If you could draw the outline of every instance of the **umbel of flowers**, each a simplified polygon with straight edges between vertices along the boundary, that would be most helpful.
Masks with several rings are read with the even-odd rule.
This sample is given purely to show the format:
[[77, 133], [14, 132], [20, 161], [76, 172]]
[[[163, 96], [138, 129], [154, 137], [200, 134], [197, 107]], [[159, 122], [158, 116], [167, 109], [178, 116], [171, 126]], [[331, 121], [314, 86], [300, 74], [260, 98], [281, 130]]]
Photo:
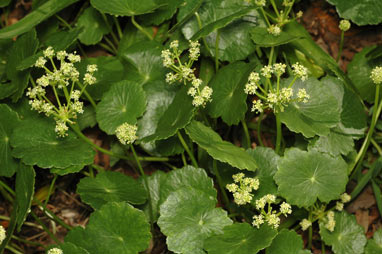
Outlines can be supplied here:
[[[273, 65], [267, 65], [262, 68], [260, 74], [256, 72], [250, 73], [247, 84], [245, 85], [244, 92], [250, 95], [256, 95], [259, 99], [253, 101], [251, 111], [261, 113], [267, 108], [271, 109], [276, 113], [283, 112], [285, 107], [291, 102], [295, 101], [307, 103], [310, 97], [304, 88], [300, 88], [297, 93], [297, 98], [292, 100], [293, 94], [292, 86], [299, 77], [304, 82], [307, 78], [307, 68], [298, 63], [292, 64], [292, 72], [294, 77], [291, 83], [286, 87], [280, 88], [280, 78], [285, 72], [286, 65], [281, 63], [276, 63]], [[276, 84], [272, 85], [272, 75], [276, 76]], [[265, 84], [261, 83], [260, 75], [265, 78]]]
[[225, 187], [232, 193], [233, 193], [234, 201], [239, 205], [244, 205], [251, 202], [253, 197], [252, 191], [257, 190], [259, 187], [259, 179], [246, 177], [243, 173], [239, 173], [232, 176], [235, 183], [229, 184]]
[[183, 83], [185, 85], [192, 84], [188, 90], [188, 94], [194, 98], [192, 104], [196, 107], [202, 106], [203, 108], [207, 102], [211, 101], [211, 97], [213, 90], [205, 84], [203, 87], [203, 81], [195, 76], [194, 71], [192, 68], [193, 63], [199, 59], [200, 53], [200, 46], [199, 42], [195, 41], [189, 41], [190, 47], [188, 57], [188, 61], [183, 63], [180, 59], [182, 52], [179, 48], [179, 43], [176, 39], [170, 43], [170, 49], [163, 50], [161, 54], [164, 66], [171, 69], [173, 72], [167, 73], [166, 78], [166, 82], [170, 84], [177, 82]]
[[[97, 65], [88, 65], [82, 84], [79, 79], [80, 74], [73, 64], [81, 61], [80, 56], [75, 53], [68, 53], [64, 51], [55, 52], [51, 46], [43, 51], [43, 55], [36, 62], [34, 66], [45, 70], [45, 74], [36, 80], [36, 83], [32, 82], [33, 88], [29, 87], [26, 94], [29, 98], [29, 103], [32, 109], [44, 114], [49, 117], [52, 115], [56, 122], [56, 126], [55, 130], [58, 136], [63, 137], [67, 135], [68, 128], [67, 124], [74, 124], [78, 114], [84, 113], [83, 107], [83, 103], [79, 100], [88, 85], [92, 85], [96, 82], [96, 78], [92, 75], [97, 71]], [[48, 88], [51, 88], [55, 97], [55, 101], [51, 101], [46, 95]], [[62, 90], [66, 100], [61, 100], [58, 95], [58, 90]], [[49, 62], [51, 69], [46, 66]]]

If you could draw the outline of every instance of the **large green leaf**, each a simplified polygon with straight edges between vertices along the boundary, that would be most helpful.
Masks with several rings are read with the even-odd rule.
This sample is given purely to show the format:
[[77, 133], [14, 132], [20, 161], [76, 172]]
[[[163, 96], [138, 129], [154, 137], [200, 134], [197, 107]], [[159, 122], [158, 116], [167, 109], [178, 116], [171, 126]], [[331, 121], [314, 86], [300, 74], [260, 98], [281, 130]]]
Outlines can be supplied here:
[[202, 148], [206, 150], [209, 155], [215, 159], [229, 164], [234, 167], [241, 169], [246, 169], [251, 171], [255, 171], [258, 166], [255, 160], [247, 153], [241, 148], [238, 147], [227, 141], [223, 141], [219, 135], [210, 128], [197, 121], [192, 121], [185, 129], [189, 137]]
[[376, 25], [382, 22], [381, 11], [382, 13], [382, 2], [378, 0], [369, 0], [365, 1], [353, 0], [326, 0], [330, 3], [336, 6], [336, 10], [343, 19], [349, 19], [356, 24], [360, 26], [365, 25]]
[[101, 41], [104, 35], [110, 32], [110, 28], [103, 18], [101, 14], [95, 9], [89, 6], [82, 14], [79, 18], [76, 25], [80, 27], [84, 27], [84, 29], [80, 35], [79, 34], [79, 39], [83, 44], [88, 45], [92, 45], [96, 44]]
[[277, 234], [277, 230], [273, 229], [267, 225], [264, 225], [258, 229], [251, 226], [247, 223], [238, 223], [227, 226], [223, 229], [224, 233], [220, 235], [215, 235], [207, 239], [204, 243], [204, 249], [207, 250], [208, 254], [222, 254], [220, 253], [229, 254], [254, 254], [267, 247], [271, 244], [273, 239]]
[[290, 204], [302, 207], [308, 207], [314, 204], [318, 198], [320, 201], [328, 203], [332, 200], [339, 198], [340, 194], [344, 192], [347, 182], [347, 165], [341, 157], [334, 158], [328, 155], [315, 151], [306, 152], [295, 148], [291, 148], [285, 152], [284, 156], [279, 162], [278, 171], [275, 175], [275, 180], [279, 187], [279, 192]]
[[161, 6], [152, 13], [146, 14], [142, 16], [141, 15], [141, 19], [145, 25], [159, 25], [166, 20], [170, 19], [175, 13], [178, 7], [186, 1], [182, 0], [153, 0], [156, 4]]
[[351, 215], [344, 211], [340, 213], [335, 213], [334, 219], [336, 224], [333, 232], [331, 232], [325, 228], [325, 222], [319, 222], [320, 230], [320, 234], [323, 240], [327, 245], [332, 246], [334, 253], [339, 254], [360, 254], [364, 253], [364, 249], [367, 240], [363, 230], [362, 226], [358, 225], [356, 219], [354, 215]]
[[53, 167], [60, 168], [65, 168], [76, 165], [87, 165], [93, 163], [95, 152], [90, 145], [76, 137], [74, 133], [70, 132], [68, 136], [64, 138], [58, 138], [54, 130], [55, 126], [54, 122], [49, 119], [41, 118], [30, 118], [32, 119], [25, 120], [16, 128], [11, 137], [10, 142], [13, 148], [12, 155], [17, 158], [19, 158], [27, 165], [36, 165], [42, 168], [49, 168]]
[[77, 191], [80, 196], [82, 201], [90, 205], [95, 209], [99, 209], [103, 205], [108, 202], [128, 202], [132, 204], [142, 204], [146, 202], [147, 196], [147, 191], [141, 183], [134, 179], [128, 176], [118, 172], [106, 171], [98, 174], [95, 178], [91, 177], [86, 177], [82, 179], [77, 186]]
[[17, 209], [16, 216], [17, 230], [20, 231], [22, 224], [23, 224], [30, 209], [34, 193], [35, 176], [35, 172], [33, 167], [24, 165], [21, 162], [17, 171], [16, 180], [16, 184], [15, 188], [16, 194]]
[[19, 125], [20, 121], [17, 113], [12, 110], [5, 104], [0, 104], [0, 166], [1, 164], [0, 171], [0, 176], [11, 177], [16, 171], [18, 167], [18, 164], [11, 154], [10, 139], [12, 133], [15, 128]]
[[79, 0], [49, 0], [34, 10], [22, 19], [16, 23], [8, 27], [6, 27], [0, 30], [0, 39], [12, 38], [19, 35], [31, 30], [35, 26], [56, 13], [66, 7], [78, 1]]
[[309, 146], [309, 149], [314, 149], [323, 153], [328, 153], [332, 155], [333, 156], [339, 156], [340, 154], [345, 155], [349, 154], [349, 152], [353, 151], [354, 147], [354, 142], [351, 136], [346, 135], [342, 133], [335, 132], [335, 130], [330, 130], [330, 133], [326, 136], [322, 136], [317, 139], [312, 141]]
[[10, 85], [14, 88], [14, 92], [12, 96], [12, 101], [15, 102], [23, 95], [24, 91], [28, 84], [30, 72], [30, 70], [19, 71], [16, 68], [24, 59], [34, 54], [38, 46], [38, 42], [35, 31], [34, 29], [24, 35], [20, 36], [13, 45], [9, 53], [8, 58], [8, 62], [6, 68], [7, 77], [12, 81]]
[[291, 230], [284, 229], [279, 232], [279, 233], [273, 240], [272, 244], [271, 245], [267, 250], [267, 254], [299, 254], [303, 248], [303, 242], [301, 236], [296, 233], [295, 231]]
[[224, 122], [225, 122], [229, 125], [238, 124], [245, 116], [247, 109], [247, 105], [246, 101], [247, 95], [243, 90], [248, 79], [248, 75], [252, 70], [253, 66], [242, 62], [235, 62], [220, 69], [211, 81], [209, 86], [213, 89], [212, 98], [212, 102], [208, 106], [208, 111], [211, 116], [215, 118], [221, 116]]
[[222, 234], [224, 227], [233, 223], [228, 217], [226, 212], [220, 208], [215, 208], [217, 199], [211, 198], [201, 191], [190, 187], [184, 187], [172, 193], [160, 207], [160, 216], [158, 220], [158, 224], [161, 230], [167, 237], [167, 243], [168, 249], [176, 253], [189, 254], [204, 254], [203, 247], [203, 243], [205, 239], [215, 234]]
[[107, 13], [113, 15], [128, 16], [132, 16], [139, 15], [151, 12], [159, 7], [154, 0], [143, 0], [139, 1], [133, 0], [111, 0], [107, 1], [101, 0], [91, 0], [90, 2], [92, 6], [98, 10], [103, 13]]
[[146, 98], [145, 93], [141, 85], [134, 82], [122, 81], [111, 86], [110, 90], [103, 95], [101, 102], [97, 105], [96, 112], [96, 118], [101, 129], [110, 135], [114, 134], [117, 127], [126, 122], [133, 125], [137, 123], [137, 118], [143, 115], [146, 105]]
[[375, 233], [374, 231], [373, 239], [369, 239], [366, 246], [365, 250], [365, 254], [377, 254], [382, 253], [382, 229], [378, 229]]
[[147, 248], [151, 237], [150, 230], [150, 226], [143, 212], [124, 202], [109, 202], [96, 211], [90, 216], [90, 220], [86, 228], [78, 227], [70, 231], [65, 238], [65, 242], [70, 242], [84, 249], [92, 254], [113, 254], [117, 253], [122, 254], [137, 254]]
[[277, 36], [275, 36], [269, 33], [265, 27], [256, 27], [252, 29], [251, 29], [250, 33], [252, 39], [255, 44], [261, 47], [273, 47], [289, 43], [299, 38], [299, 37], [287, 32], [283, 31]]
[[[326, 86], [325, 83], [313, 78], [310, 78], [305, 81], [298, 80], [294, 83], [293, 88], [294, 94], [293, 98], [297, 98], [296, 96], [299, 89], [304, 88], [310, 97], [307, 103], [301, 102], [292, 102], [286, 107], [284, 112], [280, 112], [280, 119], [291, 131], [301, 133], [306, 137], [312, 137], [316, 135], [325, 135], [329, 134], [330, 128], [334, 127], [340, 122], [341, 104], [333, 93], [331, 87]], [[292, 80], [288, 79], [282, 82], [286, 86]]]
[[8, 4], [12, 1], [10, 0], [0, 0], [0, 7], [4, 7], [8, 5], [10, 5]]
[[69, 242], [64, 242], [59, 245], [59, 248], [64, 252], [62, 253], [79, 254], [91, 254], [88, 251]]

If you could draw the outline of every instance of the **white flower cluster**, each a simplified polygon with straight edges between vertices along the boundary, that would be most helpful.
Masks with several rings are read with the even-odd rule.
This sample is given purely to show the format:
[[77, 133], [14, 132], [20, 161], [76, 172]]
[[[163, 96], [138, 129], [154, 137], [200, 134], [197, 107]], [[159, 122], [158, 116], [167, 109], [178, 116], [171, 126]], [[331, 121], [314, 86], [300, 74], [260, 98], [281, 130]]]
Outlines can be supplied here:
[[6, 237], [6, 232], [3, 226], [1, 224], [0, 227], [0, 246], [1, 244], [4, 240]]
[[336, 223], [334, 218], [335, 214], [333, 211], [329, 211], [327, 214], [327, 221], [325, 225], [325, 229], [326, 228], [331, 232], [333, 232], [335, 227]]
[[255, 4], [260, 7], [265, 7], [266, 3], [266, 0], [255, 0]]
[[[307, 103], [310, 97], [304, 88], [300, 88], [297, 93], [297, 97], [294, 99], [292, 99], [293, 95], [293, 90], [291, 87], [294, 83], [297, 78], [301, 78], [302, 80], [306, 80], [307, 76], [307, 69], [303, 66], [297, 63], [292, 66], [292, 71], [295, 77], [292, 83], [287, 87], [279, 89], [279, 87], [275, 90], [271, 88], [269, 91], [265, 91], [261, 86], [260, 81], [260, 74], [255, 72], [250, 73], [247, 84], [245, 85], [244, 92], [250, 95], [256, 95], [263, 99], [254, 100], [252, 106], [251, 111], [261, 113], [267, 108], [273, 109], [275, 113], [284, 111], [284, 109], [290, 102], [295, 101]], [[278, 83], [281, 76], [285, 73], [286, 65], [281, 63], [276, 63], [273, 65], [269, 65], [262, 67], [260, 71], [261, 75], [266, 78], [269, 83], [271, 78], [272, 78], [272, 74], [276, 76]]]
[[195, 76], [194, 71], [191, 67], [194, 61], [197, 61], [200, 55], [200, 45], [198, 41], [189, 41], [190, 45], [189, 54], [189, 61], [183, 64], [180, 60], [180, 55], [182, 52], [178, 49], [179, 43], [176, 39], [170, 43], [170, 49], [163, 50], [161, 55], [164, 66], [173, 70], [175, 72], [170, 72], [166, 74], [166, 82], [170, 84], [177, 82], [183, 82], [186, 86], [187, 82], [191, 83], [191, 87], [189, 89], [187, 93], [194, 98], [192, 104], [196, 107], [202, 106], [203, 107], [212, 100], [211, 96], [213, 91], [212, 89], [206, 85], [203, 87], [201, 86], [203, 81]]
[[267, 29], [268, 33], [273, 35], [276, 36], [280, 35], [281, 31], [281, 30], [280, 26], [276, 24], [274, 24], [270, 25]]
[[244, 173], [239, 173], [232, 176], [234, 181], [235, 182], [231, 184], [227, 184], [226, 187], [233, 195], [235, 203], [239, 205], [244, 205], [251, 202], [253, 197], [252, 191], [258, 189], [260, 184], [259, 179], [255, 178], [245, 177]]
[[[84, 76], [83, 83], [85, 86], [80, 91], [74, 89], [75, 84], [79, 82], [79, 77], [80, 75], [74, 64], [81, 61], [81, 57], [75, 53], [68, 53], [65, 51], [61, 51], [55, 52], [52, 47], [49, 47], [43, 51], [43, 56], [38, 58], [34, 66], [44, 69], [46, 73], [35, 81], [36, 83], [33, 88], [28, 88], [26, 95], [30, 98], [29, 103], [32, 109], [44, 114], [48, 117], [52, 115], [56, 121], [56, 126], [55, 130], [58, 136], [63, 137], [67, 135], [68, 128], [67, 123], [75, 123], [70, 119], [77, 119], [77, 114], [81, 114], [84, 112], [83, 107], [83, 102], [79, 101], [81, 95], [87, 85], [91, 85], [95, 83], [96, 79], [93, 75], [97, 70], [97, 65], [87, 65], [87, 72]], [[46, 88], [51, 87], [55, 96], [58, 107], [46, 97]], [[63, 104], [58, 96], [57, 89], [61, 89], [65, 95], [66, 102]], [[52, 66], [52, 70], [46, 67], [48, 59]], [[54, 56], [59, 62], [59, 68], [55, 65]]]
[[131, 125], [125, 122], [126, 123], [124, 123], [117, 127], [115, 132], [117, 137], [121, 143], [125, 145], [134, 143], [134, 141], [138, 138], [136, 134], [137, 130], [137, 126], [135, 125]]
[[276, 203], [276, 196], [271, 194], [268, 194], [257, 200], [256, 201], [256, 209], [261, 213], [253, 216], [253, 220], [252, 225], [257, 227], [258, 229], [265, 221], [270, 226], [274, 228], [278, 228], [280, 224], [280, 217], [278, 217], [282, 214], [286, 217], [290, 214], [292, 213], [291, 205], [285, 202], [282, 203], [279, 207], [279, 212], [273, 209], [271, 205]]
[[300, 223], [301, 229], [304, 231], [308, 229], [312, 224], [312, 222], [306, 219], [303, 219]]
[[336, 204], [335, 209], [339, 211], [342, 211], [344, 207], [344, 204], [350, 201], [351, 200], [351, 196], [349, 194], [345, 193], [343, 193], [340, 197], [341, 201], [337, 201]]
[[63, 254], [63, 251], [61, 249], [57, 248], [51, 248], [53, 249], [49, 249], [47, 253], [48, 254]]
[[378, 85], [382, 83], [382, 66], [377, 66], [379, 67], [375, 67], [371, 72], [371, 73], [370, 77], [375, 84]]
[[349, 30], [351, 26], [351, 22], [350, 24], [349, 20], [341, 20], [339, 26], [340, 30], [344, 31], [345, 32]]

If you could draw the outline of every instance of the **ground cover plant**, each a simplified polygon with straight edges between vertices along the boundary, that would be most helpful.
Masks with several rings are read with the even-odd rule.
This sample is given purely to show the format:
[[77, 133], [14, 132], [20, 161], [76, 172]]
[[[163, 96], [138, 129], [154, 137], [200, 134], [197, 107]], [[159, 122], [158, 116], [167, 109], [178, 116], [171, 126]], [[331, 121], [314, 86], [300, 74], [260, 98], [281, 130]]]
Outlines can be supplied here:
[[[382, 4], [379, 0], [361, 1], [330, 0], [324, 1], [263, 0], [45, 0], [23, 1], [0, 0], [1, 15], [0, 44], [0, 253], [97, 254], [171, 253], [190, 254], [306, 254], [310, 253], [367, 254], [382, 253], [381, 212], [382, 125], [381, 121], [382, 49], [377, 43], [367, 46], [349, 58], [345, 43], [358, 31], [373, 31], [381, 21]], [[303, 25], [304, 9], [319, 2], [332, 10], [336, 20], [328, 27], [338, 33], [332, 38], [335, 46], [325, 51]], [[319, 31], [328, 32], [319, 22]]]

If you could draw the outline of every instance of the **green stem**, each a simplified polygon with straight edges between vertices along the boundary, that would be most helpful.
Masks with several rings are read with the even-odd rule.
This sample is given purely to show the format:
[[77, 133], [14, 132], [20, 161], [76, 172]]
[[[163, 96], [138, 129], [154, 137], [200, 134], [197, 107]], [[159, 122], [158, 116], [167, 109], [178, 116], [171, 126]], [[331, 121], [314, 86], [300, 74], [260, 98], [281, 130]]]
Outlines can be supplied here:
[[23, 254], [23, 253], [8, 245], [4, 248], [7, 249], [13, 253], [16, 254]]
[[339, 62], [340, 58], [342, 54], [343, 47], [344, 41], [344, 31], [341, 31], [341, 37], [340, 41], [339, 50], [336, 60], [336, 62]]
[[97, 44], [106, 50], [113, 54], [115, 54], [117, 53], [113, 51], [112, 48], [111, 48], [106, 44], [101, 42]]
[[186, 158], [184, 154], [184, 153], [185, 152], [181, 153], [182, 163], [183, 161], [184, 166], [187, 166], [187, 162]]
[[270, 1], [277, 16], [280, 17], [280, 14], [274, 1], [275, 0], [272, 0]]
[[246, 144], [245, 148], [249, 148], [251, 146], [251, 142], [249, 133], [247, 125], [245, 121], [245, 120], [246, 119], [242, 120], [241, 121], [245, 135], [246, 139]]
[[97, 105], [91, 95], [86, 91], [84, 86], [79, 82], [77, 82], [77, 84], [81, 89], [81, 93], [85, 94], [86, 97], [89, 101], [93, 107], [94, 108], [96, 108]]
[[118, 17], [113, 16], [113, 19], [117, 29], [117, 32], [120, 40], [121, 38], [122, 40], [123, 34], [121, 27], [117, 18]]
[[194, 167], [198, 167], [198, 164], [194, 156], [191, 152], [188, 146], [182, 136], [180, 132], [178, 131], [177, 130], [177, 134], [180, 141], [182, 145], [186, 151], [190, 158]]
[[0, 186], [1, 186], [5, 189], [13, 196], [17, 195], [16, 194], [15, 191], [14, 191], [6, 184], [2, 181], [0, 179]]
[[[308, 250], [311, 250], [312, 246], [313, 229], [313, 222], [312, 225], [309, 227], [308, 232], [308, 247], [307, 245]], [[312, 221], [312, 210], [310, 210], [309, 213], [309, 221]]]
[[134, 26], [140, 31], [144, 34], [151, 40], [153, 40], [153, 36], [149, 33], [135, 21], [135, 17], [133, 16], [131, 16], [131, 20]]
[[[202, 29], [202, 25], [200, 17], [198, 13], [196, 11], [195, 14], [194, 14], [197, 20], [198, 25], [199, 29]], [[203, 43], [205, 47], [208, 52], [211, 52], [209, 47], [206, 41], [204, 35], [202, 38]]]
[[115, 46], [111, 40], [106, 36], [103, 37], [109, 46], [110, 46], [114, 53], [116, 55], [118, 52], [117, 48]]
[[373, 138], [371, 138], [371, 142], [377, 151], [380, 156], [382, 156], [382, 149], [378, 144]]
[[278, 113], [275, 114], [276, 118], [276, 123], [277, 133], [276, 140], [275, 151], [278, 155], [279, 154], [280, 146], [281, 142], [282, 134], [281, 132], [282, 128], [280, 117]]
[[223, 184], [220, 174], [217, 168], [217, 165], [216, 160], [213, 160], [213, 169], [216, 176], [221, 193], [225, 204], [227, 208], [229, 207], [229, 203], [230, 203], [226, 192], [224, 187]]
[[217, 31], [215, 43], [215, 70], [218, 71], [219, 67], [219, 46], [220, 34], [220, 30], [218, 29]]
[[257, 127], [257, 135], [258, 141], [260, 145], [260, 146], [264, 146], [263, 141], [262, 143], [261, 132], [261, 124], [263, 117], [264, 113], [262, 111], [259, 117], [258, 116]]
[[271, 25], [263, 8], [264, 7], [260, 7], [260, 9], [268, 26], [269, 28]]
[[323, 240], [322, 243], [322, 245], [321, 250], [322, 248], [321, 253], [324, 254], [326, 253], [325, 247], [325, 244]]
[[44, 203], [44, 206], [47, 206], [48, 202], [49, 202], [50, 196], [53, 190], [55, 183], [57, 179], [57, 175], [55, 174], [54, 173], [54, 177], [49, 187], [48, 193]]
[[11, 238], [17, 240], [17, 241], [25, 243], [31, 245], [37, 246], [44, 247], [44, 245], [40, 243], [31, 241], [18, 237], [14, 235], [13, 234]]
[[268, 63], [268, 65], [271, 65], [273, 62], [274, 48], [272, 45], [269, 58]]
[[50, 217], [56, 222], [68, 230], [70, 230], [73, 228], [67, 224], [51, 211], [42, 203], [37, 199], [34, 199], [33, 202], [37, 203], [42, 209], [44, 213], [45, 213]]
[[60, 244], [60, 241], [58, 239], [47, 227], [38, 217], [32, 210], [30, 213], [35, 220], [36, 220], [38, 224], [40, 224], [45, 232], [58, 244]]

